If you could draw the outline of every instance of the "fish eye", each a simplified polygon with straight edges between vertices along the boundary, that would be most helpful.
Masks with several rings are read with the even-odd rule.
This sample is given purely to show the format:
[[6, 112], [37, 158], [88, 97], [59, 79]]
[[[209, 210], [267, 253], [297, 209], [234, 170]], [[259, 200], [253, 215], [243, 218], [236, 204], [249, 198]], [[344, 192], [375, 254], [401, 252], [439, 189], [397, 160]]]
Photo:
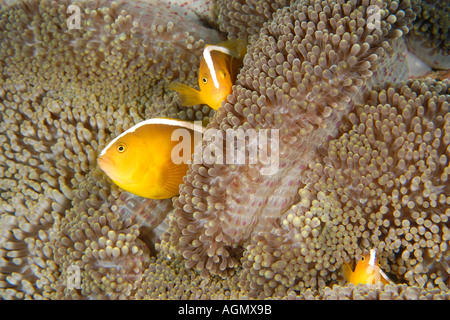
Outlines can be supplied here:
[[202, 77], [202, 82], [205, 84], [207, 84], [208, 81], [206, 77]]
[[123, 153], [126, 149], [126, 144], [122, 143], [121, 143], [117, 146], [117, 150], [119, 153]]
[[363, 255], [361, 258], [361, 261], [364, 261], [365, 259], [365, 257]]

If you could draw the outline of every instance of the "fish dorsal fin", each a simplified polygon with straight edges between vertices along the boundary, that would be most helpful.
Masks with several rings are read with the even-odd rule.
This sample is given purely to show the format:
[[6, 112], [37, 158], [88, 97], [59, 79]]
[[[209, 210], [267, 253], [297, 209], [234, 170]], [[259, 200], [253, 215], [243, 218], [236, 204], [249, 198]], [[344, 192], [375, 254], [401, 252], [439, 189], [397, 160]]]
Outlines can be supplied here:
[[104, 148], [99, 155], [102, 156], [106, 151], [109, 148], [118, 140], [124, 136], [135, 131], [139, 128], [146, 125], [155, 124], [160, 124], [176, 126], [184, 127], [195, 131], [203, 133], [205, 129], [202, 125], [198, 125], [193, 121], [188, 121], [177, 119], [168, 118], [162, 117], [157, 117], [155, 118], [151, 118], [140, 122], [131, 127], [109, 142]]
[[185, 128], [201, 134], [203, 134], [206, 130], [204, 126], [200, 121], [201, 120], [194, 121], [177, 119], [162, 117], [158, 117], [147, 120], [149, 123], [160, 124], [168, 125], [178, 127]]
[[229, 55], [230, 55], [237, 59], [243, 59], [247, 51], [247, 44], [245, 40], [237, 39], [230, 39], [216, 44], [217, 46], [221, 46], [226, 48], [230, 51]]

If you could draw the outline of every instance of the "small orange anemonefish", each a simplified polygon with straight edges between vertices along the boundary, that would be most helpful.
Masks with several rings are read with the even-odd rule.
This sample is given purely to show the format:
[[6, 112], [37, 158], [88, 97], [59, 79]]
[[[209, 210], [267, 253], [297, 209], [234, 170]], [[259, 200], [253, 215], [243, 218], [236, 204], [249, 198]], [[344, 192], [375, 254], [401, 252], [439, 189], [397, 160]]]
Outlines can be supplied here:
[[189, 86], [179, 83], [169, 83], [168, 88], [179, 92], [182, 106], [193, 106], [199, 104], [206, 104], [217, 111], [221, 104], [231, 92], [234, 83], [239, 69], [242, 65], [243, 58], [247, 50], [246, 41], [237, 39], [225, 41], [215, 45], [206, 45], [204, 49], [202, 58], [200, 62], [198, 82], [200, 89], [199, 91]]
[[[188, 169], [187, 161], [191, 158], [194, 150], [195, 132], [199, 133], [203, 132], [203, 127], [192, 122], [166, 118], [153, 118], [141, 122], [127, 130], [114, 139], [102, 150], [97, 159], [97, 163], [104, 172], [110, 177], [113, 182], [123, 189], [141, 197], [156, 199], [163, 199], [172, 197], [179, 194], [179, 186]], [[180, 144], [185, 142], [182, 146], [186, 146], [189, 148], [180, 148]], [[183, 139], [192, 139], [187, 142]], [[173, 133], [180, 128], [179, 132]]]
[[381, 269], [378, 264], [378, 261], [376, 257], [376, 249], [371, 249], [369, 253], [362, 256], [356, 266], [353, 272], [350, 267], [347, 263], [342, 264], [342, 269], [344, 276], [347, 281], [352, 283], [356, 285], [359, 284], [374, 284], [380, 282], [387, 284], [394, 284], [388, 277]]

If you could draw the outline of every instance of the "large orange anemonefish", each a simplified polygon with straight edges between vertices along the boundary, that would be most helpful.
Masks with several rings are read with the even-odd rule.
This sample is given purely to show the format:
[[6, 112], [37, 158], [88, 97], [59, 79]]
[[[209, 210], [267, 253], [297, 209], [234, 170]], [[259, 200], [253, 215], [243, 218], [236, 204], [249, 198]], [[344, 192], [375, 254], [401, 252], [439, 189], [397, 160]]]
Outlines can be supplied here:
[[102, 150], [97, 159], [98, 164], [103, 171], [110, 177], [113, 182], [123, 189], [139, 196], [155, 199], [169, 198], [179, 194], [179, 186], [188, 169], [188, 161], [192, 156], [194, 150], [195, 132], [201, 135], [203, 127], [192, 122], [166, 118], [153, 118], [139, 123], [124, 132], [114, 139]]

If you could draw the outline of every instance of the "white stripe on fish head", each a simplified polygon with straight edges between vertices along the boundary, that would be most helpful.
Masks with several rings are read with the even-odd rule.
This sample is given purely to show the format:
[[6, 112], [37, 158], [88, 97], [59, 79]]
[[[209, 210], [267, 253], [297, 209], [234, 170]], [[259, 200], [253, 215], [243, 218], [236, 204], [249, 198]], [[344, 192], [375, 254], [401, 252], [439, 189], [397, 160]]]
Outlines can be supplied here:
[[370, 254], [369, 265], [371, 266], [375, 266], [376, 256], [376, 249], [372, 249], [370, 250]]
[[231, 51], [228, 48], [220, 46], [212, 45], [207, 45], [204, 50], [203, 52], [203, 56], [204, 58], [211, 75], [213, 80], [213, 82], [216, 88], [219, 89], [219, 83], [217, 77], [215, 68], [212, 59], [211, 55], [211, 51], [218, 51], [224, 53], [228, 55], [232, 55]]

